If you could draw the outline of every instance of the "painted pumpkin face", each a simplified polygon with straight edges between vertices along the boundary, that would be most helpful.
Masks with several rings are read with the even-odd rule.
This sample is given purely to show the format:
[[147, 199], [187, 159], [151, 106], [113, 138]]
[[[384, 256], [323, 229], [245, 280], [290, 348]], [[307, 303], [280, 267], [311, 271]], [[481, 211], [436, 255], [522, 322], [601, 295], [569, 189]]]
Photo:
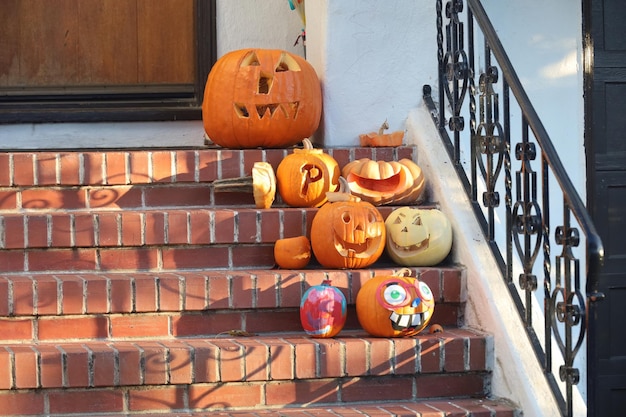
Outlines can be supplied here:
[[321, 86], [314, 69], [307, 61], [300, 57], [281, 50], [257, 49], [244, 49], [230, 52], [219, 59], [212, 68], [207, 80], [202, 108], [203, 122], [206, 133], [213, 142], [226, 148], [284, 147], [291, 146], [312, 135], [319, 125], [322, 105]]
[[302, 298], [300, 306], [300, 317], [303, 328], [308, 335], [312, 337], [324, 338], [333, 337], [341, 331], [346, 321], [347, 313], [347, 303], [344, 295], [339, 289], [331, 285], [331, 280], [325, 280], [322, 284], [310, 287], [305, 293]]
[[384, 249], [386, 233], [382, 216], [374, 206], [366, 202], [354, 201], [340, 201], [327, 203], [319, 209], [313, 220], [311, 228], [311, 242], [313, 251], [319, 263], [328, 268], [364, 268], [375, 262], [381, 255]]
[[432, 317], [435, 304], [433, 295], [428, 285], [416, 278], [407, 276], [379, 276], [370, 280], [362, 287], [357, 295], [356, 304], [358, 320], [362, 327], [371, 335], [381, 337], [392, 337], [413, 336], [424, 329]]
[[446, 216], [441, 211], [434, 209], [420, 209], [413, 207], [403, 207], [393, 211], [386, 219], [385, 224], [387, 232], [387, 252], [394, 262], [406, 266], [433, 266], [438, 264], [446, 258], [452, 248], [452, 232], [451, 225]]

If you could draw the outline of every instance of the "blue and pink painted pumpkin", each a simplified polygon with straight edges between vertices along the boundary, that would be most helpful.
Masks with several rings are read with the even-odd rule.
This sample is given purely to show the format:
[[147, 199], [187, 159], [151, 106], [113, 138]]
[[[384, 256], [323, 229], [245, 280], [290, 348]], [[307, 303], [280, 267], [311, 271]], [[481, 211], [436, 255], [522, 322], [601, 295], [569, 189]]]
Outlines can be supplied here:
[[301, 300], [300, 307], [300, 317], [302, 326], [307, 335], [318, 338], [329, 338], [334, 336], [341, 331], [346, 321], [347, 311], [347, 303], [344, 294], [336, 287], [332, 286], [330, 280], [324, 280], [321, 285], [316, 285], [309, 288], [304, 294]]

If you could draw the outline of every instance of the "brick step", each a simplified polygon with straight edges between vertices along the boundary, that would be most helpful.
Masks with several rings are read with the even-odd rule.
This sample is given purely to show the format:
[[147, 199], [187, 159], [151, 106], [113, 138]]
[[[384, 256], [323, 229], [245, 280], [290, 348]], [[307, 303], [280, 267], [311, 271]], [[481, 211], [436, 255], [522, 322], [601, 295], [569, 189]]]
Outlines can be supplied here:
[[[515, 417], [519, 415], [519, 410], [507, 401], [499, 399], [487, 398], [470, 399], [448, 398], [407, 402], [381, 401], [374, 403], [354, 403], [347, 405], [323, 406], [290, 406], [273, 409], [252, 409], [233, 411], [212, 411], [209, 415], [219, 417], [309, 417], [313, 416], [324, 417], [352, 417], [356, 416], [367, 417]], [[206, 412], [188, 412], [160, 413], [139, 415], [151, 417], [208, 417]], [[100, 417], [126, 417], [133, 414], [128, 412], [123, 414], [105, 414]]]
[[[274, 208], [261, 210], [253, 208], [203, 208], [191, 210], [182, 209], [137, 211], [133, 210], [93, 212], [89, 211], [40, 214], [26, 213], [11, 213], [0, 216], [0, 273], [21, 272], [74, 271], [169, 271], [195, 269], [211, 269], [271, 268], [275, 266], [273, 250], [276, 239], [310, 234], [310, 229], [317, 208]], [[385, 206], [378, 209], [385, 219], [395, 207]], [[433, 205], [421, 205], [427, 209]]]
[[[317, 208], [276, 208], [266, 209], [244, 208], [203, 208], [195, 209], [175, 208], [163, 210], [129, 210], [101, 211], [83, 210], [74, 212], [66, 211], [47, 213], [3, 213], [0, 221], [3, 226], [0, 232], [0, 249], [114, 247], [160, 246], [171, 245], [247, 244], [272, 243], [281, 238], [308, 234], [311, 223]], [[379, 211], [386, 216], [392, 209], [386, 206]]]
[[[181, 208], [160, 209], [100, 211], [86, 210], [43, 213], [2, 213], [0, 220], [0, 249], [123, 247], [178, 245], [242, 244], [272, 243], [281, 238], [310, 234], [310, 227], [317, 208], [293, 208], [289, 207], [264, 209], [246, 207], [224, 208], [204, 208], [191, 209]], [[377, 209], [385, 219], [396, 206], [382, 206]], [[430, 208], [434, 206], [424, 204], [419, 207]]]
[[[483, 380], [483, 373], [487, 371], [486, 358], [488, 339], [484, 334], [457, 328], [445, 328], [443, 332], [432, 334], [426, 331], [409, 338], [385, 338], [371, 337], [362, 330], [343, 330], [337, 337], [325, 339], [307, 337], [303, 332], [269, 333], [244, 337], [224, 335], [195, 338], [157, 338], [145, 340], [131, 338], [124, 341], [97, 341], [46, 343], [0, 343], [0, 389], [108, 387], [193, 384], [268, 381], [308, 380], [330, 378], [378, 376], [412, 376], [444, 373], [459, 377], [459, 373], [479, 374], [478, 379]], [[21, 372], [12, 372], [18, 366]]]
[[[276, 169], [281, 160], [294, 149], [252, 149], [238, 150], [218, 148], [202, 148], [198, 149], [164, 150], [134, 150], [38, 152], [7, 152], [0, 154], [0, 187], [5, 188], [18, 187], [120, 185], [190, 183], [200, 183], [211, 182], [217, 179], [238, 177], [250, 174], [253, 163], [260, 161], [268, 162]], [[324, 150], [329, 154], [342, 166], [355, 159], [366, 158], [385, 160], [398, 160], [404, 158], [414, 158], [415, 146], [383, 148], [334, 148]]]
[[[144, 390], [140, 392], [108, 389], [26, 391], [19, 393], [0, 394], [0, 405], [7, 416], [83, 417], [87, 415], [102, 417], [127, 417], [132, 416], [155, 417], [205, 417], [210, 416], [233, 417], [377, 417], [518, 417], [522, 412], [508, 401], [481, 396], [475, 398], [445, 397], [420, 399], [412, 401], [393, 400], [394, 394], [377, 401], [364, 402], [310, 403], [267, 406], [257, 404], [231, 409], [226, 406], [219, 406], [223, 394], [230, 400], [243, 400], [249, 384], [243, 384], [238, 387], [211, 385], [173, 389]], [[341, 382], [340, 388], [333, 380], [324, 381], [326, 386], [318, 390], [318, 395], [325, 400], [324, 392], [334, 388], [342, 392], [350, 392], [352, 387], [359, 393], [367, 392], [387, 394], [387, 382], [381, 381], [382, 388], [369, 379], [356, 378], [356, 381], [349, 380]], [[245, 404], [265, 400], [267, 395], [258, 395]], [[299, 392], [308, 387], [295, 387], [296, 393], [291, 393], [293, 397], [305, 396]], [[276, 382], [276, 387], [289, 389]]]
[[[345, 294], [349, 308], [346, 329], [359, 328], [353, 308], [359, 288], [373, 276], [393, 273], [398, 267], [361, 270], [262, 270], [159, 273], [97, 274], [42, 274], [0, 275], [0, 341], [36, 340], [43, 341], [70, 339], [85, 340], [89, 339], [112, 340], [128, 338], [213, 335], [234, 330], [241, 330], [252, 333], [301, 330], [299, 318], [299, 304], [304, 293], [311, 285], [317, 285], [327, 278]], [[465, 300], [465, 274], [463, 269], [457, 267], [413, 268], [412, 274], [427, 283], [432, 290], [436, 305], [432, 323], [455, 327], [460, 322], [462, 305]]]
[[485, 397], [489, 391], [489, 371], [487, 361], [490, 339], [483, 334], [461, 329], [445, 329], [443, 333], [417, 335], [411, 338], [373, 338], [362, 332], [344, 332], [332, 339], [314, 339], [299, 333], [288, 333], [242, 337], [230, 337], [140, 340], [117, 342], [89, 341], [82, 343], [46, 344], [0, 344], [0, 410], [11, 410], [11, 404], [29, 404], [28, 414], [151, 412], [171, 410], [200, 411], [216, 411], [246, 407], [268, 408], [301, 405], [343, 405], [347, 403], [369, 401], [413, 401], [449, 396], [452, 388], [457, 397]]
[[[3, 153], [0, 157], [0, 212], [48, 212], [62, 210], [143, 209], [181, 207], [195, 208], [211, 206], [254, 206], [252, 193], [228, 192], [215, 192], [211, 184], [214, 180], [249, 176], [255, 162], [268, 161], [276, 170], [282, 159], [293, 151], [289, 149], [245, 150], [200, 149], [173, 151], [116, 151], [92, 153], [76, 152], [53, 153], [47, 152]], [[353, 159], [366, 157], [393, 160], [404, 158], [412, 158], [415, 151], [413, 147], [396, 148], [339, 148], [327, 150], [342, 167]], [[278, 192], [275, 201], [276, 206], [283, 205]]]

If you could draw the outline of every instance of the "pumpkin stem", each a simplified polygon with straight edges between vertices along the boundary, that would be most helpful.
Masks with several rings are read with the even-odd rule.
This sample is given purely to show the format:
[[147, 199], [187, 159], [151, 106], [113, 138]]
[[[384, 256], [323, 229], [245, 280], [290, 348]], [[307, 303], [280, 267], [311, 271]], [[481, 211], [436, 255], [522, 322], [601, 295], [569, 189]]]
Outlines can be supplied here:
[[269, 208], [274, 201], [276, 189], [276, 178], [272, 166], [266, 162], [255, 162], [252, 171], [252, 176], [217, 180], [213, 181], [212, 185], [215, 192], [242, 192], [253, 193], [255, 202], [257, 208]]
[[360, 197], [352, 195], [349, 185], [346, 179], [341, 175], [338, 180], [339, 180], [339, 187], [337, 192], [327, 192], [326, 195], [329, 202], [345, 202], [349, 201], [356, 202], [362, 201]]
[[313, 148], [313, 146], [310, 140], [311, 139], [305, 138], [302, 141], [303, 147], [303, 149], [308, 150], [314, 149]]
[[387, 119], [386, 119], [382, 125], [380, 127], [378, 133], [378, 135], [383, 135], [384, 131], [389, 129], [389, 127]]
[[411, 276], [412, 273], [410, 269], [408, 268], [402, 268], [393, 274], [394, 276], [405, 277]]

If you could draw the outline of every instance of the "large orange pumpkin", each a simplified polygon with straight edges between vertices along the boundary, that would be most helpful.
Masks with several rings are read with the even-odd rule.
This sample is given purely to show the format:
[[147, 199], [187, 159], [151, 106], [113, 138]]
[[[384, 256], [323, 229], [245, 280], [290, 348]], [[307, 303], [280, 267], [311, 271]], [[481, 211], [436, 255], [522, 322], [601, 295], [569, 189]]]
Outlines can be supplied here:
[[260, 49], [243, 49], [228, 53], [221, 57], [211, 69], [206, 84], [202, 109], [203, 124], [207, 135], [214, 143], [227, 148], [251, 148], [260, 147], [275, 148], [291, 146], [310, 136], [317, 130], [320, 121], [322, 104], [321, 85], [314, 69], [305, 59], [282, 50]]
[[303, 139], [303, 149], [294, 149], [293, 153], [286, 156], [279, 164], [276, 172], [278, 190], [284, 202], [293, 207], [319, 207], [327, 201], [326, 193], [337, 191], [339, 184], [340, 171], [337, 161], [320, 149], [314, 149], [308, 139]]
[[316, 258], [321, 265], [328, 268], [364, 268], [378, 260], [384, 250], [386, 234], [383, 217], [378, 210], [370, 203], [362, 201], [357, 197], [350, 194], [344, 179], [340, 176], [341, 191], [327, 194], [329, 201], [320, 208], [314, 217], [311, 227], [311, 243], [313, 252]]
[[427, 284], [414, 277], [410, 277], [410, 270], [403, 269], [395, 274], [376, 276], [365, 283], [358, 292], [356, 300], [356, 311], [358, 320], [361, 325], [369, 334], [379, 337], [402, 337], [415, 335], [425, 328], [433, 315], [435, 304], [434, 296]]

